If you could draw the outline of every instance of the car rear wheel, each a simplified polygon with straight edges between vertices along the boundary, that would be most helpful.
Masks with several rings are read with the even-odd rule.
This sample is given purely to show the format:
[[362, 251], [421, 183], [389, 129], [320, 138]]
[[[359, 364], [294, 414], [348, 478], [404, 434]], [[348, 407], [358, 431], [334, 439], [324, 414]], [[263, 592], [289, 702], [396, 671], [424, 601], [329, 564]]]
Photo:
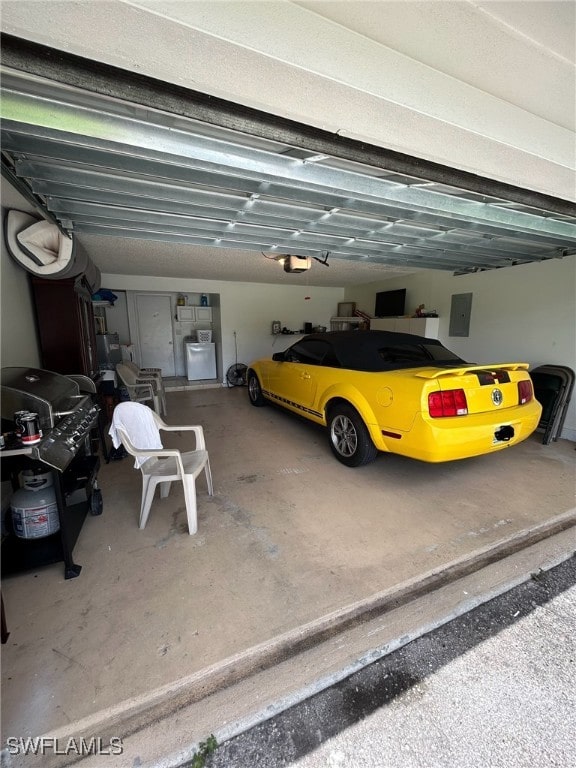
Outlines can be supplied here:
[[370, 463], [376, 458], [378, 451], [371, 439], [367, 428], [359, 414], [351, 405], [341, 404], [332, 409], [329, 414], [328, 423], [331, 450], [339, 461], [349, 467], [356, 467]]
[[260, 383], [256, 374], [251, 370], [248, 375], [248, 391], [250, 402], [253, 406], [260, 407], [265, 405], [266, 401], [263, 395]]

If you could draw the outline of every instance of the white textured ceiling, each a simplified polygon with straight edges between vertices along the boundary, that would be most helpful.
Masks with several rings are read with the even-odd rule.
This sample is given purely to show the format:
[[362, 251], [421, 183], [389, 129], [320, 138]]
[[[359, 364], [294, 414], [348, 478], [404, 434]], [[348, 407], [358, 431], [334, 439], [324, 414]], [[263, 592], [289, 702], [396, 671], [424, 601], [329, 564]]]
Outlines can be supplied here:
[[[575, 80], [574, 75], [575, 3], [558, 0], [543, 2], [400, 1], [362, 2], [265, 0], [204, 2], [148, 0], [84, 0], [79, 2], [2, 0], [0, 24], [5, 33], [216, 96], [349, 137], [564, 199], [575, 198], [574, 155]], [[81, 234], [80, 238], [102, 272], [275, 282], [280, 267], [254, 252]], [[342, 285], [372, 281], [404, 271], [391, 266], [339, 261], [327, 268], [317, 264], [305, 276], [280, 274], [280, 281], [327, 285]]]

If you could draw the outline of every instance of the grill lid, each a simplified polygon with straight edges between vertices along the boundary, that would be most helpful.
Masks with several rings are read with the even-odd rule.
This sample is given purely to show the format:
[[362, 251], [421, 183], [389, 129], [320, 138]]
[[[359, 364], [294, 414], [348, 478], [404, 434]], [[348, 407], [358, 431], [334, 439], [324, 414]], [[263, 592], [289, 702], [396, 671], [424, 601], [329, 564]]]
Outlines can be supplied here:
[[12, 420], [15, 412], [19, 410], [30, 410], [39, 414], [41, 428], [46, 429], [54, 427], [60, 417], [78, 407], [80, 401], [86, 398], [80, 394], [78, 384], [66, 376], [50, 371], [35, 368], [17, 367], [2, 368], [0, 373], [1, 393], [1, 419]]

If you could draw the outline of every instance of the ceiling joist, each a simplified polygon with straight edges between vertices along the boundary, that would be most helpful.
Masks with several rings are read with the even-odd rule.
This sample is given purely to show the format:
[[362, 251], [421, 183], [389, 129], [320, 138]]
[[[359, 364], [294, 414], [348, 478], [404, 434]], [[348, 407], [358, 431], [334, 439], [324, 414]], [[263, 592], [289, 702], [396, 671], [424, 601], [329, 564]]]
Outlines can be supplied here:
[[318, 257], [329, 250], [331, 258], [401, 267], [438, 269], [464, 273], [562, 257], [576, 252], [576, 207], [564, 201], [551, 202], [547, 196], [506, 194], [506, 187], [487, 183], [485, 192], [476, 184], [456, 185], [463, 175], [435, 180], [434, 169], [419, 162], [420, 174], [398, 173], [397, 168], [373, 161], [375, 147], [370, 149], [363, 164], [340, 154], [318, 151], [318, 142], [308, 142], [304, 131], [297, 146], [193, 119], [169, 112], [71, 86], [5, 67], [2, 74], [2, 138], [3, 164], [64, 229], [73, 232]]

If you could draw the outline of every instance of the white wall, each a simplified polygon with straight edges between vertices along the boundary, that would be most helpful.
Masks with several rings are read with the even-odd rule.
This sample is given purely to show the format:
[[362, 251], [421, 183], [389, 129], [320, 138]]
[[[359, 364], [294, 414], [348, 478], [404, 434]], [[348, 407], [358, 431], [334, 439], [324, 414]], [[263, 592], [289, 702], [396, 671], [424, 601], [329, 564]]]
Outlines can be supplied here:
[[[454, 277], [451, 273], [429, 270], [408, 276], [346, 289], [345, 300], [356, 301], [358, 308], [373, 315], [376, 291], [407, 288], [406, 314], [412, 314], [418, 305], [425, 304], [427, 310], [437, 309], [440, 317], [440, 338], [446, 346], [468, 360], [480, 363], [523, 361], [534, 367], [547, 363], [565, 365], [576, 371], [576, 256], [567, 258]], [[454, 293], [473, 293], [469, 338], [449, 337], [451, 298]], [[576, 441], [576, 396], [575, 392], [566, 419], [563, 436]]]
[[[1, 340], [1, 349], [0, 362], [2, 367], [14, 366], [31, 367], [40, 367], [40, 360], [31, 292], [27, 272], [17, 265], [7, 252], [2, 236], [0, 240], [0, 277], [1, 297], [0, 318]], [[4, 218], [4, 209], [2, 209], [2, 222]]]
[[[174, 293], [203, 293], [219, 296], [221, 329], [220, 336], [221, 345], [218, 351], [221, 355], [223, 376], [231, 364], [236, 362], [236, 342], [238, 362], [248, 364], [259, 357], [269, 355], [286, 347], [291, 340], [290, 336], [271, 336], [271, 324], [273, 320], [280, 320], [282, 325], [291, 330], [300, 331], [306, 321], [316, 325], [330, 326], [330, 318], [336, 314], [338, 302], [343, 301], [344, 288], [323, 288], [307, 286], [293, 286], [250, 283], [232, 283], [220, 281], [203, 281], [124, 275], [102, 274], [102, 284], [113, 291], [148, 291]], [[220, 341], [215, 332], [215, 341]]]

